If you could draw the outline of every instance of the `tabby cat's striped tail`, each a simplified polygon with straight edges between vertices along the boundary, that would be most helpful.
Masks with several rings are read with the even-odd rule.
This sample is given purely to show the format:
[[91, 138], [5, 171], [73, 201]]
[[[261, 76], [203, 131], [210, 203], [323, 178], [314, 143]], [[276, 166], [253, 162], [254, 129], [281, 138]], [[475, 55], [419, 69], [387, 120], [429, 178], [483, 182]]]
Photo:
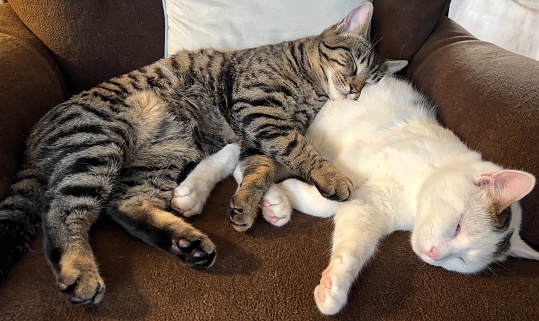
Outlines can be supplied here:
[[40, 222], [40, 201], [44, 192], [46, 184], [46, 179], [35, 170], [26, 169], [19, 172], [15, 178], [9, 192], [5, 198], [0, 204], [0, 285], [5, 280], [11, 268], [22, 256], [29, 248], [35, 236], [36, 230]]

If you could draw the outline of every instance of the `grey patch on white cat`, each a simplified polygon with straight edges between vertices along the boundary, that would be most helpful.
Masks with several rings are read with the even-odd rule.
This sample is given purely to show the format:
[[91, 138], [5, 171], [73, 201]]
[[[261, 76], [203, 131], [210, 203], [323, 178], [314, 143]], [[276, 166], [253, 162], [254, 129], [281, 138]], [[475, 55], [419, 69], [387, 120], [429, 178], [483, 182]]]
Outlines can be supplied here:
[[498, 232], [503, 232], [507, 231], [508, 228], [511, 223], [511, 218], [513, 215], [513, 211], [511, 210], [511, 206], [507, 206], [506, 208], [501, 211], [498, 208], [492, 217], [493, 219], [494, 226]]
[[514, 232], [514, 229], [510, 229], [508, 233], [496, 244], [496, 250], [494, 253], [494, 257], [499, 257], [504, 255], [510, 248], [511, 247], [510, 240]]
[[494, 203], [489, 209], [489, 213], [494, 227], [494, 231], [502, 233], [508, 230], [512, 218], [512, 214], [511, 205], [502, 210]]

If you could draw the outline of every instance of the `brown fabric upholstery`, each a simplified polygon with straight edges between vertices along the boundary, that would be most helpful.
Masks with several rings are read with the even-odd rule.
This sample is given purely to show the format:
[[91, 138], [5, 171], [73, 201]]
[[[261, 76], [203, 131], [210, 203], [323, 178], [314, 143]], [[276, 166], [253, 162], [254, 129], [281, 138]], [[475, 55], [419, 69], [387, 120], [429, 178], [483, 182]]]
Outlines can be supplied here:
[[539, 282], [538, 263], [525, 260], [511, 260], [481, 275], [468, 276], [450, 272], [424, 264], [411, 250], [408, 233], [395, 233], [383, 241], [377, 255], [361, 274], [351, 291], [348, 305], [334, 318], [323, 317], [317, 310], [312, 293], [329, 259], [332, 221], [296, 213], [289, 224], [277, 229], [259, 218], [248, 233], [239, 233], [232, 229], [225, 214], [229, 199], [235, 189], [235, 182], [228, 180], [217, 188], [203, 214], [194, 220], [194, 225], [206, 232], [217, 245], [218, 255], [216, 264], [206, 272], [184, 267], [176, 258], [148, 246], [124, 233], [110, 223], [102, 222], [91, 234], [92, 245], [107, 287], [105, 298], [98, 306], [84, 307], [69, 306], [56, 289], [54, 279], [44, 259], [40, 235], [29, 253], [23, 259], [0, 289], [0, 315], [10, 320], [212, 320], [220, 321], [275, 320], [293, 321], [316, 320], [511, 320], [532, 320], [539, 315], [537, 289]]
[[93, 1], [49, 0], [11, 0], [10, 4], [23, 22], [52, 52], [67, 80], [72, 95], [91, 87], [102, 81], [148, 64], [164, 56], [164, 16], [161, 0], [149, 0], [117, 1], [113, 0]]
[[402, 59], [410, 61], [421, 47], [435, 28], [442, 17], [447, 14], [450, 1], [446, 0], [410, 0], [404, 1], [393, 0], [389, 1], [374, 1], [373, 23], [371, 27], [371, 39], [376, 45], [375, 47], [378, 53], [385, 57], [395, 59]]
[[[445, 16], [440, 26], [418, 53], [408, 70], [408, 75], [424, 93], [440, 106], [439, 117], [444, 124], [449, 127], [472, 148], [480, 151], [485, 158], [506, 167], [525, 170], [539, 177], [539, 150], [537, 146], [539, 134], [539, 62], [533, 59], [518, 55], [502, 49], [492, 44], [476, 40], [457, 24]], [[524, 240], [539, 249], [539, 188], [537, 184], [535, 188], [521, 203], [524, 215], [522, 233]]]
[[24, 146], [24, 141], [30, 129], [45, 112], [53, 106], [63, 101], [65, 97], [62, 89], [63, 79], [56, 64], [47, 49], [24, 25], [8, 4], [0, 6], [0, 128], [0, 192], [1, 198], [7, 192], [12, 179], [21, 163]]
[[[44, 258], [40, 233], [28, 254], [17, 264], [0, 290], [0, 320], [282, 320], [539, 320], [539, 262], [520, 259], [511, 259], [481, 274], [469, 276], [446, 271], [426, 264], [414, 255], [409, 244], [409, 233], [401, 232], [388, 236], [382, 243], [376, 256], [366, 267], [351, 290], [348, 305], [336, 317], [324, 317], [317, 310], [312, 293], [329, 259], [332, 228], [332, 220], [315, 218], [296, 212], [289, 224], [277, 229], [259, 218], [247, 233], [236, 232], [229, 224], [225, 212], [235, 188], [235, 183], [229, 178], [214, 191], [203, 214], [192, 220], [193, 224], [208, 234], [217, 246], [217, 261], [211, 269], [202, 271], [186, 268], [174, 257], [150, 247], [128, 235], [106, 219], [101, 220], [91, 232], [91, 242], [107, 287], [104, 300], [97, 306], [70, 306], [55, 287], [55, 280]], [[539, 83], [538, 63], [476, 40], [445, 17], [448, 1], [418, 0], [376, 0], [372, 39], [381, 39], [377, 48], [388, 57], [413, 59], [406, 75], [438, 105], [443, 122], [488, 158], [509, 166], [528, 170], [539, 176], [536, 143], [539, 123], [538, 92], [532, 85]], [[123, 68], [136, 68], [141, 61], [133, 60], [134, 47], [145, 52], [141, 55], [161, 55], [162, 47], [142, 49], [141, 40], [130, 38], [123, 49], [116, 42], [96, 47], [90, 34], [80, 34], [80, 48], [68, 48], [66, 36], [54, 35], [54, 26], [72, 24], [74, 20], [90, 21], [94, 26], [85, 30], [99, 30], [106, 41], [121, 41], [113, 35], [118, 25], [106, 20], [123, 14], [110, 12], [100, 16], [73, 18], [73, 5], [59, 5], [60, 0], [42, 1], [44, 5], [56, 4], [59, 8], [38, 10], [37, 1], [26, 1], [28, 8], [22, 8], [22, 1], [10, 0], [17, 12], [24, 15], [24, 21], [55, 52], [72, 88], [90, 86]], [[524, 201], [526, 240], [537, 245], [538, 189]], [[160, 8], [160, 0], [147, 1], [153, 6], [151, 10], [142, 2], [124, 0], [114, 7], [107, 1], [88, 1], [80, 6], [97, 9], [100, 2], [109, 10], [122, 11], [122, 3], [154, 12]], [[13, 139], [18, 133], [13, 126], [0, 128], [0, 138]], [[26, 92], [5, 92], [4, 78], [0, 77], [0, 95], [24, 96]], [[143, 20], [163, 18], [149, 15], [130, 21], [134, 24], [156, 24]], [[17, 54], [20, 66], [31, 57]], [[38, 105], [27, 104], [27, 113], [34, 112]], [[38, 84], [28, 83], [36, 87], [46, 85], [48, 78]], [[95, 69], [88, 79], [83, 71]], [[56, 10], [55, 18], [41, 17], [49, 14]], [[38, 25], [49, 18], [51, 26]], [[91, 61], [92, 50], [100, 59]], [[84, 16], [85, 11], [76, 11], [79, 16]], [[0, 55], [7, 55], [0, 45]]]

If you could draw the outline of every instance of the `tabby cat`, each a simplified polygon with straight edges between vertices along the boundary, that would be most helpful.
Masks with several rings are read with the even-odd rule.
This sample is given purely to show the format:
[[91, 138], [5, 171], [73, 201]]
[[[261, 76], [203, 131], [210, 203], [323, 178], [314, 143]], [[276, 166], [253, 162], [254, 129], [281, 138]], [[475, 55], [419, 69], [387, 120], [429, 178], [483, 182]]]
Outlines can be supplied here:
[[[264, 218], [274, 225], [281, 226], [289, 221], [292, 208], [314, 216], [325, 217], [334, 216], [335, 228], [330, 262], [314, 292], [315, 301], [323, 314], [336, 314], [345, 305], [349, 289], [363, 266], [374, 255], [378, 242], [386, 235], [398, 230], [412, 231], [411, 244], [414, 251], [425, 263], [462, 273], [476, 273], [510, 256], [539, 260], [539, 253], [530, 248], [519, 236], [522, 212], [518, 201], [532, 190], [536, 179], [527, 172], [506, 169], [482, 159], [479, 153], [470, 149], [451, 132], [438, 124], [432, 105], [405, 81], [385, 76], [379, 83], [365, 86], [358, 101], [330, 101], [319, 113], [306, 133], [306, 138], [358, 186], [353, 198], [345, 202], [335, 202], [323, 198], [314, 186], [297, 179], [288, 179], [270, 187], [261, 204]], [[193, 215], [199, 212], [215, 182], [232, 173], [240, 147], [232, 143], [218, 153], [201, 162], [178, 188], [172, 201], [174, 206]], [[236, 170], [233, 175], [241, 183], [241, 170]], [[207, 162], [213, 164], [209, 170]]]
[[205, 156], [216, 152], [228, 143], [237, 142], [241, 147], [240, 159], [245, 179], [230, 202], [229, 219], [237, 230], [244, 231], [252, 225], [263, 193], [274, 179], [277, 162], [286, 165], [307, 181], [317, 186], [322, 195], [341, 202], [350, 198], [354, 189], [353, 184], [309, 144], [303, 135], [312, 120], [328, 98], [339, 99], [354, 98], [358, 93], [347, 84], [351, 76], [376, 83], [385, 73], [402, 67], [402, 63], [386, 61], [374, 53], [367, 38], [373, 5], [367, 2], [356, 7], [339, 23], [327, 29], [320, 35], [289, 42], [226, 53], [208, 49], [197, 52], [183, 51], [150, 65], [104, 82], [75, 96], [52, 109], [35, 125], [28, 139], [23, 167], [14, 180], [7, 197], [0, 203], [0, 280], [4, 280], [9, 269], [28, 247], [41, 220], [44, 233], [44, 250], [59, 287], [76, 304], [97, 303], [102, 300], [105, 288], [88, 241], [89, 229], [101, 213], [105, 213], [131, 234], [147, 243], [177, 256], [186, 266], [205, 267], [214, 264], [216, 249], [210, 239], [171, 211], [170, 204], [173, 189], [190, 168]]

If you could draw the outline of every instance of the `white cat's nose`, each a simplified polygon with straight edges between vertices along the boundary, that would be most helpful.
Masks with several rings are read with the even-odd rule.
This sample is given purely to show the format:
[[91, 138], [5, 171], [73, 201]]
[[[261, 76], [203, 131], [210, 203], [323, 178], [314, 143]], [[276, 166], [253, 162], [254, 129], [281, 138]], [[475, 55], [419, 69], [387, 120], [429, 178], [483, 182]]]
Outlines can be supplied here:
[[426, 255], [436, 261], [438, 261], [436, 254], [436, 246], [435, 246], [433, 247], [432, 247], [430, 251], [426, 253]]

